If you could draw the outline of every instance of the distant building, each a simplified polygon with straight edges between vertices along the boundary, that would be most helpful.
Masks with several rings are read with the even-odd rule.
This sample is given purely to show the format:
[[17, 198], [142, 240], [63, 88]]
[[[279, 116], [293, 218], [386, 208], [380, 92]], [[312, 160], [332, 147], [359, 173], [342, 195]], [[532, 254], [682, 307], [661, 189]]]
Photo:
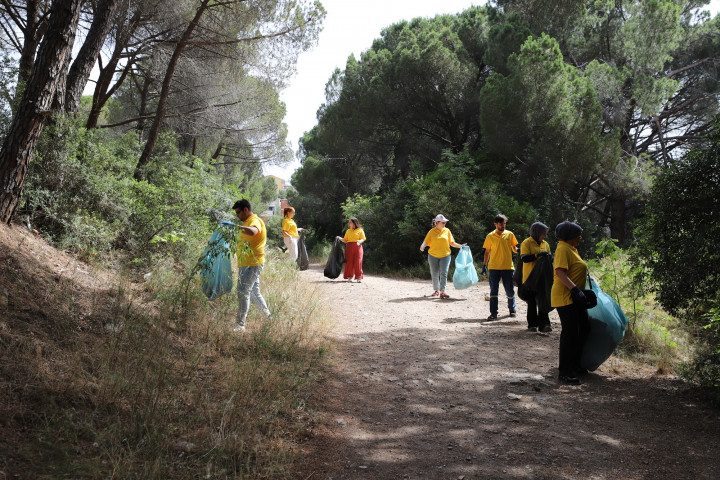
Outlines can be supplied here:
[[261, 217], [269, 217], [275, 215], [282, 215], [283, 209], [288, 206], [287, 195], [289, 189], [292, 188], [291, 184], [282, 178], [273, 175], [269, 175], [264, 178], [272, 178], [277, 185], [277, 198], [268, 203], [267, 210], [261, 213]]

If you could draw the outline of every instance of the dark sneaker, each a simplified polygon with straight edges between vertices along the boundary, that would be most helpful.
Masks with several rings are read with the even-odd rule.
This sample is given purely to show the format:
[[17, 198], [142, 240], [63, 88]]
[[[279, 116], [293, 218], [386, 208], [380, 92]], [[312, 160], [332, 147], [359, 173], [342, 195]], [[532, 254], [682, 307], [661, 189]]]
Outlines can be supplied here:
[[487, 321], [494, 321], [498, 319], [497, 314], [492, 314], [487, 317]]
[[578, 377], [573, 375], [559, 375], [559, 380], [570, 385], [580, 385], [581, 383]]
[[527, 327], [528, 332], [537, 332], [538, 330], [538, 328], [533, 326], [528, 326], [530, 327]]
[[541, 327], [540, 327], [539, 331], [544, 333], [548, 333], [552, 331], [552, 327], [549, 325], [545, 325]]
[[515, 309], [510, 309], [509, 312], [510, 317], [517, 317], [517, 314]]

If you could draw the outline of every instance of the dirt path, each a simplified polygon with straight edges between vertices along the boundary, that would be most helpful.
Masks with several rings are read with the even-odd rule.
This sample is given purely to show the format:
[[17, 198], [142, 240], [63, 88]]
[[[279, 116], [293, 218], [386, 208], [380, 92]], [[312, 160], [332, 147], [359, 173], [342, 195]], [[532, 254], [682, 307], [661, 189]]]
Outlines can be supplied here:
[[340, 344], [335, 370], [318, 394], [328, 407], [304, 448], [308, 463], [298, 478], [323, 479], [665, 479], [720, 479], [720, 412], [704, 406], [684, 390], [678, 380], [629, 367], [613, 357], [577, 387], [558, 384], [556, 367], [560, 325], [556, 315], [550, 314], [554, 331], [546, 335], [526, 331], [524, 302], [520, 302], [518, 318], [509, 318], [501, 294], [500, 321], [484, 323], [489, 311], [486, 281], [460, 292], [449, 286], [450, 300], [430, 299], [431, 281], [402, 280], [368, 276], [361, 284], [324, 279], [320, 265], [301, 273], [306, 280], [317, 284], [337, 320], [335, 332]]

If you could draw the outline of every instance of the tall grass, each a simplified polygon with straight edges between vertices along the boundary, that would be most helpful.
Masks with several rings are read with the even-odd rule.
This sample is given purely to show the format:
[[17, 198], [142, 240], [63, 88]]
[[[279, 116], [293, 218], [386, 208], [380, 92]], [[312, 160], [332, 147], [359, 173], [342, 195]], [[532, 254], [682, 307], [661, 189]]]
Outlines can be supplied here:
[[653, 366], [661, 373], [677, 372], [681, 362], [690, 357], [692, 352], [692, 336], [684, 324], [664, 311], [651, 294], [646, 293], [644, 272], [631, 261], [632, 252], [620, 249], [612, 239], [599, 242], [596, 252], [602, 257], [589, 262], [590, 273], [598, 282], [601, 288], [616, 301], [628, 318], [629, 322], [624, 337], [615, 354], [632, 358]]
[[111, 294], [112, 301], [104, 316], [102, 333], [66, 349], [64, 355], [54, 350], [54, 364], [64, 370], [62, 387], [48, 384], [43, 389], [52, 391], [43, 404], [41, 417], [29, 423], [27, 441], [20, 447], [29, 463], [37, 463], [46, 478], [132, 478], [155, 479], [190, 478], [292, 478], [294, 458], [291, 447], [295, 434], [306, 431], [313, 418], [307, 400], [315, 385], [329, 346], [325, 340], [326, 324], [320, 299], [313, 287], [302, 283], [293, 264], [271, 251], [260, 284], [274, 318], [269, 322], [252, 306], [248, 319], [248, 331], [242, 334], [232, 332], [237, 305], [235, 291], [211, 302], [202, 295], [199, 279], [193, 279], [191, 288], [185, 290], [184, 272], [168, 258], [153, 270], [142, 292], [126, 278]]

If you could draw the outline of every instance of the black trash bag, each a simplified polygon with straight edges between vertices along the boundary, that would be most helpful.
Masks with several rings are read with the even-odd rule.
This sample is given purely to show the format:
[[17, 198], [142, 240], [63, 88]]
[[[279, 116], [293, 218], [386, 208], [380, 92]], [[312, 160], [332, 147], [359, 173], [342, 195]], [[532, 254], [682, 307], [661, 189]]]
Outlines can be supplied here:
[[306, 248], [305, 243], [305, 237], [306, 235], [304, 229], [299, 230], [299, 237], [297, 246], [298, 252], [298, 256], [296, 261], [298, 267], [301, 271], [309, 269], [309, 259]]
[[338, 278], [342, 272], [345, 261], [344, 245], [341, 241], [340, 237], [336, 237], [332, 248], [324, 269], [324, 276], [331, 279]]
[[518, 295], [522, 300], [526, 301], [530, 298], [535, 298], [538, 309], [541, 313], [547, 313], [554, 309], [551, 305], [551, 291], [554, 272], [552, 260], [550, 256], [541, 256], [538, 260], [530, 274], [526, 280], [518, 289]]
[[524, 281], [522, 281], [523, 275], [523, 266], [524, 264], [520, 258], [520, 255], [518, 254], [514, 262], [515, 266], [513, 274], [513, 283], [515, 287], [520, 287]]

